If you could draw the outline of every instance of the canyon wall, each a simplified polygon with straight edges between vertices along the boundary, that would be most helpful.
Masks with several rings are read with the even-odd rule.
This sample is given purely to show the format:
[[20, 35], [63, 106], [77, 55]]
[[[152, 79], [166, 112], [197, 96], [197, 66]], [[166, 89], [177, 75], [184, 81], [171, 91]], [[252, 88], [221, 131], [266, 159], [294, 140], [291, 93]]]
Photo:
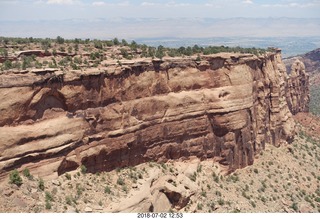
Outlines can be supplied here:
[[[308, 78], [299, 79], [302, 74], [296, 74], [292, 80], [286, 73], [286, 69], [281, 60], [281, 53], [279, 51], [258, 57], [250, 54], [219, 54], [201, 57], [201, 62], [191, 58], [171, 58], [160, 60], [143, 59], [124, 62], [107, 62], [104, 67], [83, 71], [40, 71], [17, 73], [8, 73], [0, 75], [0, 157], [0, 179], [13, 169], [29, 168], [32, 174], [37, 174], [43, 177], [53, 177], [75, 169], [84, 164], [89, 172], [105, 171], [150, 161], [164, 162], [170, 159], [188, 159], [195, 156], [204, 159], [211, 158], [225, 167], [227, 173], [254, 163], [254, 157], [264, 149], [266, 142], [278, 146], [283, 141], [290, 141], [294, 135], [294, 122], [287, 103], [294, 112], [307, 109], [300, 106], [300, 100], [308, 101], [304, 87]], [[299, 80], [305, 83], [295, 83]]]

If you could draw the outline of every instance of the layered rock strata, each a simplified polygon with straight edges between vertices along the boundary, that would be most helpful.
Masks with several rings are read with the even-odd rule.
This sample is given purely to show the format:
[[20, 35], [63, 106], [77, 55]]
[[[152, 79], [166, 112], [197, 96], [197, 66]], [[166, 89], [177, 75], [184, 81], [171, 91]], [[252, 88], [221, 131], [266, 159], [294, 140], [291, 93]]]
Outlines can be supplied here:
[[297, 59], [291, 66], [290, 77], [288, 77], [287, 84], [287, 93], [286, 91], [287, 98], [287, 102], [290, 110], [293, 114], [297, 114], [299, 112], [308, 112], [309, 110], [310, 93], [309, 90], [309, 74], [305, 72], [305, 67], [303, 63]]
[[53, 71], [41, 73], [33, 72], [0, 75], [0, 95], [2, 99], [0, 105], [0, 176], [4, 177], [11, 169], [28, 167], [33, 174], [38, 174], [43, 177], [59, 175], [85, 165], [90, 172], [105, 171], [150, 161], [162, 162], [172, 159], [187, 159], [194, 156], [204, 159], [211, 158], [225, 167], [228, 172], [253, 164], [255, 155], [264, 149], [266, 142], [278, 146], [284, 140], [291, 140], [294, 134], [294, 122], [286, 100], [290, 96], [292, 101], [296, 95], [298, 100], [291, 103], [295, 110], [301, 110], [298, 95], [304, 92], [299, 82], [287, 87], [287, 76], [285, 67], [281, 60], [281, 55], [278, 51], [259, 57], [249, 54], [220, 54], [201, 57], [201, 62], [191, 58], [175, 58], [159, 60], [140, 60], [118, 63], [106, 62], [107, 67], [85, 71], [73, 71], [65, 72]]

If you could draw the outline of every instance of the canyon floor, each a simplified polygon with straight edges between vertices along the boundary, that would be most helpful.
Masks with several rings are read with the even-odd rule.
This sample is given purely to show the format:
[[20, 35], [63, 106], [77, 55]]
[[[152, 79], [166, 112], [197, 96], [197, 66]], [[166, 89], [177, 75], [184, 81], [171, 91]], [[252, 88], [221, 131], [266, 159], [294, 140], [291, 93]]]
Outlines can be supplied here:
[[227, 212], [320, 212], [320, 177], [319, 173], [320, 149], [320, 142], [317, 138], [320, 128], [320, 119], [305, 113], [300, 113], [296, 116], [297, 126], [297, 134], [292, 144], [285, 144], [278, 148], [268, 144], [263, 152], [259, 154], [253, 165], [240, 169], [229, 175], [225, 175], [223, 167], [211, 160], [201, 161], [195, 158], [187, 161], [175, 161], [164, 163], [158, 163], [150, 162], [131, 167], [93, 174], [86, 172], [85, 167], [76, 171], [63, 174], [56, 179], [39, 179], [36, 175], [27, 177], [20, 174], [24, 183], [19, 187], [9, 183], [9, 178], [1, 183], [0, 190], [0, 212], [131, 212], [154, 211], [179, 212], [212, 212], [216, 213]]

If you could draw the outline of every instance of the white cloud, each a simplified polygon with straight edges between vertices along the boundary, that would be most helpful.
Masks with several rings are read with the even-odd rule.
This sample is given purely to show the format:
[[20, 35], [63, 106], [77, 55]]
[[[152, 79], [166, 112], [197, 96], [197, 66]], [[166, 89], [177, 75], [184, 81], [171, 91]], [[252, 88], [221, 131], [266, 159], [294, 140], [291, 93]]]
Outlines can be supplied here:
[[143, 2], [142, 1], [141, 6], [153, 6], [160, 5], [153, 2]]
[[120, 6], [129, 6], [130, 5], [129, 1], [123, 1], [125, 2], [121, 2], [116, 5]]
[[242, 2], [242, 3], [247, 4], [253, 4], [253, 1], [251, 0], [245, 0], [243, 1]]
[[47, 4], [58, 4], [62, 5], [63, 4], [67, 4], [69, 5], [77, 3], [79, 1], [73, 0], [47, 0]]
[[279, 8], [307, 8], [311, 7], [320, 6], [320, 2], [317, 2], [315, 1], [311, 3], [301, 3], [293, 2], [285, 4], [263, 4], [262, 7], [267, 7], [272, 8], [270, 7]]
[[116, 3], [109, 3], [102, 1], [96, 1], [91, 4], [94, 6], [116, 6], [125, 7], [130, 6], [130, 5], [129, 1], [127, 1]]
[[106, 3], [102, 1], [96, 1], [98, 2], [93, 2], [92, 5], [95, 6], [101, 6], [106, 5]]
[[190, 4], [188, 3], [177, 3], [174, 1], [173, 1], [166, 3], [165, 6], [170, 7], [181, 7], [190, 6]]

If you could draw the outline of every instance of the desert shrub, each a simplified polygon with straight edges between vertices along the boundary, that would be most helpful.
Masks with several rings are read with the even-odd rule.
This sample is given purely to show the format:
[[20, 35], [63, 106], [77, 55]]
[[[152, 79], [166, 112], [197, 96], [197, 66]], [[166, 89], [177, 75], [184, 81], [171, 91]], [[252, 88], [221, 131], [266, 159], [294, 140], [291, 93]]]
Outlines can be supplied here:
[[3, 69], [6, 70], [13, 68], [12, 67], [12, 62], [10, 60], [6, 60], [3, 64]]
[[38, 182], [38, 188], [43, 191], [44, 191], [45, 188], [43, 179], [40, 178]]
[[197, 171], [199, 174], [202, 170], [202, 165], [198, 165], [197, 170]]
[[120, 185], [124, 185], [126, 183], [124, 181], [120, 176], [117, 180], [117, 184]]
[[189, 176], [190, 179], [195, 182], [197, 177], [197, 175], [195, 171], [191, 176]]
[[294, 211], [298, 211], [298, 204], [296, 203], [292, 203], [292, 205], [290, 206]]
[[82, 165], [81, 164], [80, 169], [82, 174], [86, 174], [87, 170], [86, 166]]
[[108, 186], [106, 186], [104, 192], [108, 194], [111, 194], [111, 188]]
[[9, 178], [9, 182], [12, 184], [16, 184], [14, 185], [21, 186], [22, 184], [22, 178], [20, 176], [19, 172], [16, 170], [14, 170], [10, 173]]
[[220, 198], [218, 201], [218, 204], [222, 206], [226, 203], [225, 202], [224, 200]]
[[71, 205], [72, 203], [72, 198], [70, 196], [66, 196], [66, 199], [65, 197], [66, 204]]
[[25, 168], [22, 173], [23, 173], [23, 175], [29, 179], [32, 179], [32, 174], [31, 176], [30, 172], [28, 168]]
[[71, 175], [68, 173], [66, 173], [65, 176], [68, 180], [71, 180]]
[[45, 193], [45, 200], [47, 201], [51, 201], [49, 202], [53, 201], [53, 197], [51, 193], [47, 191]]
[[50, 201], [46, 201], [45, 204], [46, 209], [48, 209], [48, 210], [52, 208], [51, 202]]
[[126, 194], [128, 191], [128, 189], [126, 185], [124, 185], [123, 184], [122, 189]]
[[161, 163], [161, 167], [166, 170], [167, 170], [167, 167], [165, 163]]
[[219, 183], [219, 176], [218, 176], [214, 174], [213, 175], [213, 180], [217, 183]]

